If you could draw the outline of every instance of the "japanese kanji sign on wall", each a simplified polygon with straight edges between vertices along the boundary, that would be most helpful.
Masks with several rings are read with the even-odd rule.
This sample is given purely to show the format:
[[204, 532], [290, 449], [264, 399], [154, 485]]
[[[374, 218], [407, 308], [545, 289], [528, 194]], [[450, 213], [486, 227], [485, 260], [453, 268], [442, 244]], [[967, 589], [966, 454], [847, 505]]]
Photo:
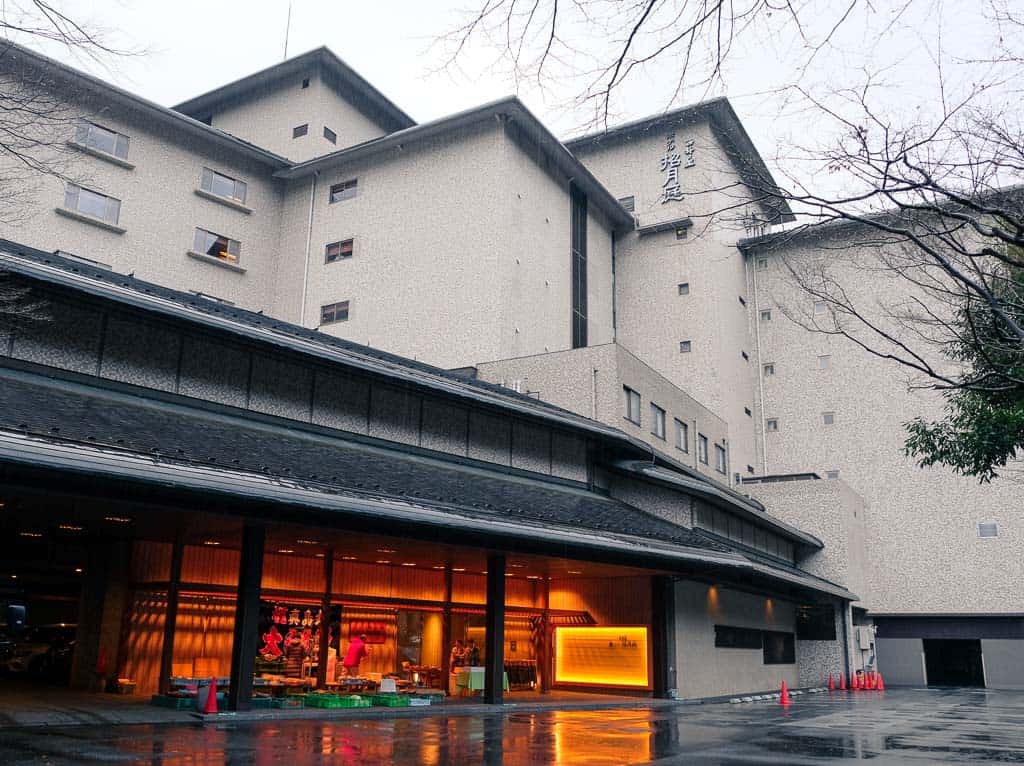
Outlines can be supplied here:
[[661, 202], [683, 201], [683, 193], [680, 185], [679, 174], [680, 167], [688, 168], [695, 166], [694, 149], [694, 139], [687, 139], [684, 144], [684, 155], [680, 155], [677, 148], [675, 133], [670, 133], [666, 139], [666, 149], [665, 154], [660, 161], [660, 168], [664, 176], [662, 186]]

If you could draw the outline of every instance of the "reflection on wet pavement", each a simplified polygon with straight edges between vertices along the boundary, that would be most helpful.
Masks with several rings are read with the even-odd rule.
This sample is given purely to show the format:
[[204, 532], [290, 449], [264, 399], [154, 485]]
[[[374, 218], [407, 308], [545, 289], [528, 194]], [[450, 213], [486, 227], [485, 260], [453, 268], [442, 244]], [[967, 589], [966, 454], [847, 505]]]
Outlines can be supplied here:
[[0, 764], [110, 762], [160, 764], [337, 764], [418, 764], [424, 766], [488, 764], [613, 764], [825, 764], [864, 759], [876, 764], [1024, 763], [1024, 692], [920, 689], [803, 698], [787, 710], [773, 703], [595, 711], [516, 712], [484, 716], [442, 715], [384, 720], [299, 720], [182, 725], [105, 727], [93, 726], [0, 731]]

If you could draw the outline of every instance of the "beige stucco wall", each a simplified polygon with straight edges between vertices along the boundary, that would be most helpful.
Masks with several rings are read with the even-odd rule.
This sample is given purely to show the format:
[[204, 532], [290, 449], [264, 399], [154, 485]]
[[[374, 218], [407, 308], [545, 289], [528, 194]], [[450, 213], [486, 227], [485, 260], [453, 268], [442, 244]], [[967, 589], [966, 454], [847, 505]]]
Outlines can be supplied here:
[[[346, 101], [323, 81], [313, 66], [264, 92], [240, 102], [226, 104], [213, 112], [211, 125], [296, 162], [301, 162], [376, 138], [386, 132], [364, 114]], [[308, 134], [299, 138], [292, 138], [293, 128], [303, 124], [309, 124]], [[337, 134], [337, 144], [330, 143], [322, 134], [325, 125]], [[302, 79], [309, 77], [310, 83], [306, 89], [301, 87]]]
[[[200, 291], [254, 310], [269, 309], [278, 264], [281, 194], [279, 184], [271, 178], [267, 168], [224, 149], [173, 133], [166, 126], [109, 108], [95, 115], [95, 105], [80, 105], [68, 97], [69, 113], [81, 114], [103, 126], [129, 136], [128, 168], [68, 147], [63, 153], [65, 172], [84, 186], [122, 200], [118, 225], [126, 230], [120, 234], [86, 222], [63, 217], [54, 211], [64, 204], [64, 182], [51, 176], [41, 177], [32, 187], [32, 195], [19, 206], [24, 215], [0, 224], [0, 236], [48, 251], [61, 250], [111, 266], [113, 270], [178, 289]], [[192, 249], [196, 226], [240, 240], [242, 272], [187, 257], [186, 252]], [[246, 213], [196, 194], [204, 165], [248, 184], [246, 204], [252, 212]], [[74, 125], [66, 125], [67, 139], [74, 136]]]
[[[283, 206], [288, 234], [275, 314], [315, 328], [321, 305], [349, 299], [350, 320], [322, 327], [323, 331], [446, 368], [469, 366], [480, 361], [570, 347], [569, 186], [539, 171], [497, 123], [483, 123], [460, 134], [412, 146], [397, 154], [376, 157], [322, 174], [316, 184], [305, 317], [299, 317], [306, 236], [297, 223], [308, 218], [310, 179], [291, 183]], [[588, 228], [590, 333], [592, 342], [608, 341], [611, 334], [610, 277], [610, 233], [598, 216], [591, 216]], [[326, 265], [323, 249], [328, 242], [354, 237], [355, 256]], [[329, 205], [329, 186], [352, 178], [358, 179], [358, 196]]]
[[[677, 150], [683, 154], [686, 139], [694, 140], [694, 168], [679, 168], [684, 201], [660, 202], [664, 177], [658, 165], [666, 150], [667, 127], [627, 141], [577, 148], [576, 154], [617, 197], [635, 196], [635, 212], [640, 227], [686, 217], [694, 219], [687, 238], [679, 241], [673, 230], [643, 236], [633, 232], [618, 239], [616, 247], [617, 339], [680, 388], [693, 395], [729, 423], [730, 480], [733, 473], [748, 474], [747, 466], [755, 467], [753, 416], [754, 379], [750, 361], [742, 359], [742, 352], [752, 353], [753, 344], [747, 311], [738, 298], [747, 298], [747, 279], [742, 257], [734, 245], [744, 232], [737, 222], [740, 212], [723, 214], [749, 196], [733, 165], [707, 123], [684, 125], [675, 129]], [[679, 352], [679, 342], [690, 339], [693, 351], [684, 354]], [[689, 282], [689, 295], [678, 295], [678, 284]]]
[[[1024, 505], [1024, 484], [999, 479], [986, 486], [941, 467], [921, 468], [902, 452], [906, 434], [903, 424], [919, 414], [929, 418], [942, 417], [942, 398], [934, 392], [907, 389], [910, 382], [903, 368], [872, 356], [844, 338], [809, 332], [784, 315], [808, 317], [813, 300], [794, 287], [780, 252], [768, 253], [769, 269], [758, 273], [761, 307], [773, 308], [773, 321], [762, 324], [760, 362], [774, 362], [775, 375], [764, 379], [765, 403], [760, 417], [779, 418], [779, 432], [767, 433], [768, 473], [840, 471], [840, 478], [866, 501], [868, 520], [866, 531], [867, 584], [863, 596], [877, 612], [999, 613], [1024, 611], [1024, 562], [1020, 510]], [[858, 259], [832, 242], [826, 246], [789, 244], [783, 256], [793, 264], [828, 252], [833, 275], [843, 283], [852, 298], [870, 311], [903, 295], [906, 285], [876, 270], [867, 272], [857, 267]], [[998, 521], [1001, 533], [994, 539], [979, 539], [976, 525], [982, 521]], [[831, 369], [818, 370], [818, 356], [831, 354]], [[835, 425], [824, 426], [821, 413], [835, 411]]]
[[687, 698], [777, 691], [784, 679], [791, 688], [797, 686], [799, 681], [797, 664], [764, 665], [762, 649], [715, 649], [715, 624], [790, 632], [795, 632], [795, 608], [790, 603], [695, 582], [676, 582], [676, 646], [677, 682], [680, 697]]
[[[729, 478], [715, 470], [714, 444], [727, 445], [729, 428], [722, 419], [619, 344], [609, 343], [590, 347], [477, 364], [478, 374], [482, 379], [512, 387], [564, 408], [611, 425], [650, 444], [659, 451], [724, 483]], [[641, 394], [641, 424], [637, 425], [625, 418], [623, 386], [627, 386]], [[652, 434], [651, 402], [666, 410], [666, 430], [664, 441]], [[675, 441], [675, 418], [689, 425], [689, 452], [677, 449]], [[699, 433], [709, 438], [709, 460], [707, 464], [699, 463], [696, 443]]]

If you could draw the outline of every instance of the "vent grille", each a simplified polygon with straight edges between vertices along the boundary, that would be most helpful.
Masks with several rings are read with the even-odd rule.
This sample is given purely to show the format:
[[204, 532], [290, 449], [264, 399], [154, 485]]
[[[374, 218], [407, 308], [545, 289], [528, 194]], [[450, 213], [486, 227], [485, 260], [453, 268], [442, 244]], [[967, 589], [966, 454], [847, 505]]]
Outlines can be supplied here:
[[999, 528], [997, 522], [982, 522], [978, 524], [978, 536], [981, 538], [991, 538], [999, 536]]

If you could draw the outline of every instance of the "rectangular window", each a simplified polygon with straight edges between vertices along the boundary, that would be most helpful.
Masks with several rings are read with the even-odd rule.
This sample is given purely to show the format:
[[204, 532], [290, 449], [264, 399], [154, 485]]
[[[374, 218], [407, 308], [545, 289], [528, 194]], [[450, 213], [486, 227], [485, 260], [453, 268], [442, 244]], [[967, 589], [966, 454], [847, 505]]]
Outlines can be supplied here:
[[244, 204], [246, 200], [247, 188], [246, 183], [215, 171], [209, 168], [203, 168], [201, 179], [201, 190]]
[[831, 367], [831, 355], [824, 355], [818, 357], [818, 366], [819, 370], [829, 370]]
[[335, 323], [349, 320], [349, 302], [348, 300], [322, 306], [321, 311], [321, 325]]
[[194, 252], [214, 257], [236, 265], [240, 257], [240, 242], [229, 237], [202, 229], [196, 227], [193, 248]]
[[293, 128], [293, 139], [305, 136], [308, 132], [308, 124], [303, 124]]
[[756, 269], [760, 271], [761, 270], [767, 270], [768, 266], [768, 262], [767, 258], [758, 258], [756, 261]]
[[90, 122], [80, 122], [76, 129], [75, 141], [80, 144], [121, 159], [127, 159], [129, 143], [129, 138], [122, 134]]
[[727, 474], [727, 456], [726, 449], [720, 445], [715, 444], [716, 470], [723, 474]]
[[756, 629], [735, 627], [731, 626], [715, 625], [715, 648], [756, 649], [762, 649], [763, 645], [762, 638], [762, 631]]
[[676, 448], [684, 452], [689, 453], [688, 425], [677, 419], [675, 421], [675, 444]]
[[800, 640], [813, 640], [836, 641], [835, 608], [830, 604], [822, 604], [820, 605], [803, 605], [798, 607], [796, 613], [796, 637]]
[[709, 462], [708, 446], [709, 446], [708, 438], [702, 434], [698, 434], [698, 458], [701, 463], [707, 465]]
[[305, 77], [302, 81], [301, 88], [304, 89], [308, 88], [310, 83], [310, 79]]
[[834, 425], [834, 412], [823, 412], [822, 414], [823, 424], [826, 425]]
[[765, 309], [760, 311], [760, 320], [763, 322], [772, 321], [772, 313], [770, 309]]
[[571, 267], [572, 301], [571, 324], [572, 348], [586, 347], [588, 343], [587, 278], [587, 197], [573, 185], [570, 189], [571, 215]]
[[828, 470], [826, 473], [826, 478], [830, 480], [835, 480], [839, 478], [839, 470]]
[[747, 304], [746, 299], [742, 296], [738, 296], [738, 299], [741, 305], [745, 307]]
[[744, 407], [744, 412], [747, 417], [752, 417], [752, 412], [750, 408], [748, 407]]
[[745, 361], [749, 361], [749, 356], [746, 351], [741, 351], [741, 358]]
[[635, 196], [628, 196], [619, 199], [618, 201], [621, 206], [627, 211], [632, 213], [635, 209]]
[[347, 240], [331, 243], [325, 246], [325, 263], [331, 263], [340, 260], [352, 257], [354, 250], [354, 239], [347, 239]]
[[779, 430], [779, 423], [777, 419], [772, 418], [766, 420], [766, 430], [769, 431], [774, 432]]
[[65, 208], [102, 221], [110, 224], [117, 225], [119, 218], [120, 200], [73, 184], [67, 184], [65, 195]]
[[998, 537], [999, 533], [998, 523], [993, 521], [983, 522], [978, 523], [978, 534], [979, 538], [989, 538]]
[[351, 179], [331, 186], [329, 192], [329, 203], [332, 204], [348, 199], [354, 198], [357, 194], [358, 187], [357, 184], [357, 179]]
[[662, 440], [666, 438], [666, 412], [654, 403], [650, 403], [650, 410], [652, 422], [651, 427], [651, 433]]
[[637, 425], [641, 425], [641, 398], [639, 393], [628, 387], [623, 386], [624, 396], [624, 417]]
[[813, 311], [814, 315], [824, 315], [827, 310], [827, 306], [825, 300], [819, 300], [814, 302], [813, 307]]
[[793, 633], [770, 631], [763, 631], [763, 658], [764, 664], [795, 664], [795, 637]]
[[326, 140], [333, 144], [337, 144], [337, 134], [326, 126], [324, 126], [323, 131], [323, 135]]
[[684, 341], [680, 341], [679, 345], [679, 349], [680, 353], [690, 353], [692, 349], [692, 343], [689, 339]]
[[686, 239], [688, 235], [688, 227], [677, 227], [675, 230], [676, 239], [679, 240]]
[[690, 291], [689, 283], [678, 283], [678, 294], [682, 296], [688, 295]]
[[767, 363], [763, 365], [763, 373], [765, 377], [772, 376], [775, 374], [775, 370], [774, 363]]

